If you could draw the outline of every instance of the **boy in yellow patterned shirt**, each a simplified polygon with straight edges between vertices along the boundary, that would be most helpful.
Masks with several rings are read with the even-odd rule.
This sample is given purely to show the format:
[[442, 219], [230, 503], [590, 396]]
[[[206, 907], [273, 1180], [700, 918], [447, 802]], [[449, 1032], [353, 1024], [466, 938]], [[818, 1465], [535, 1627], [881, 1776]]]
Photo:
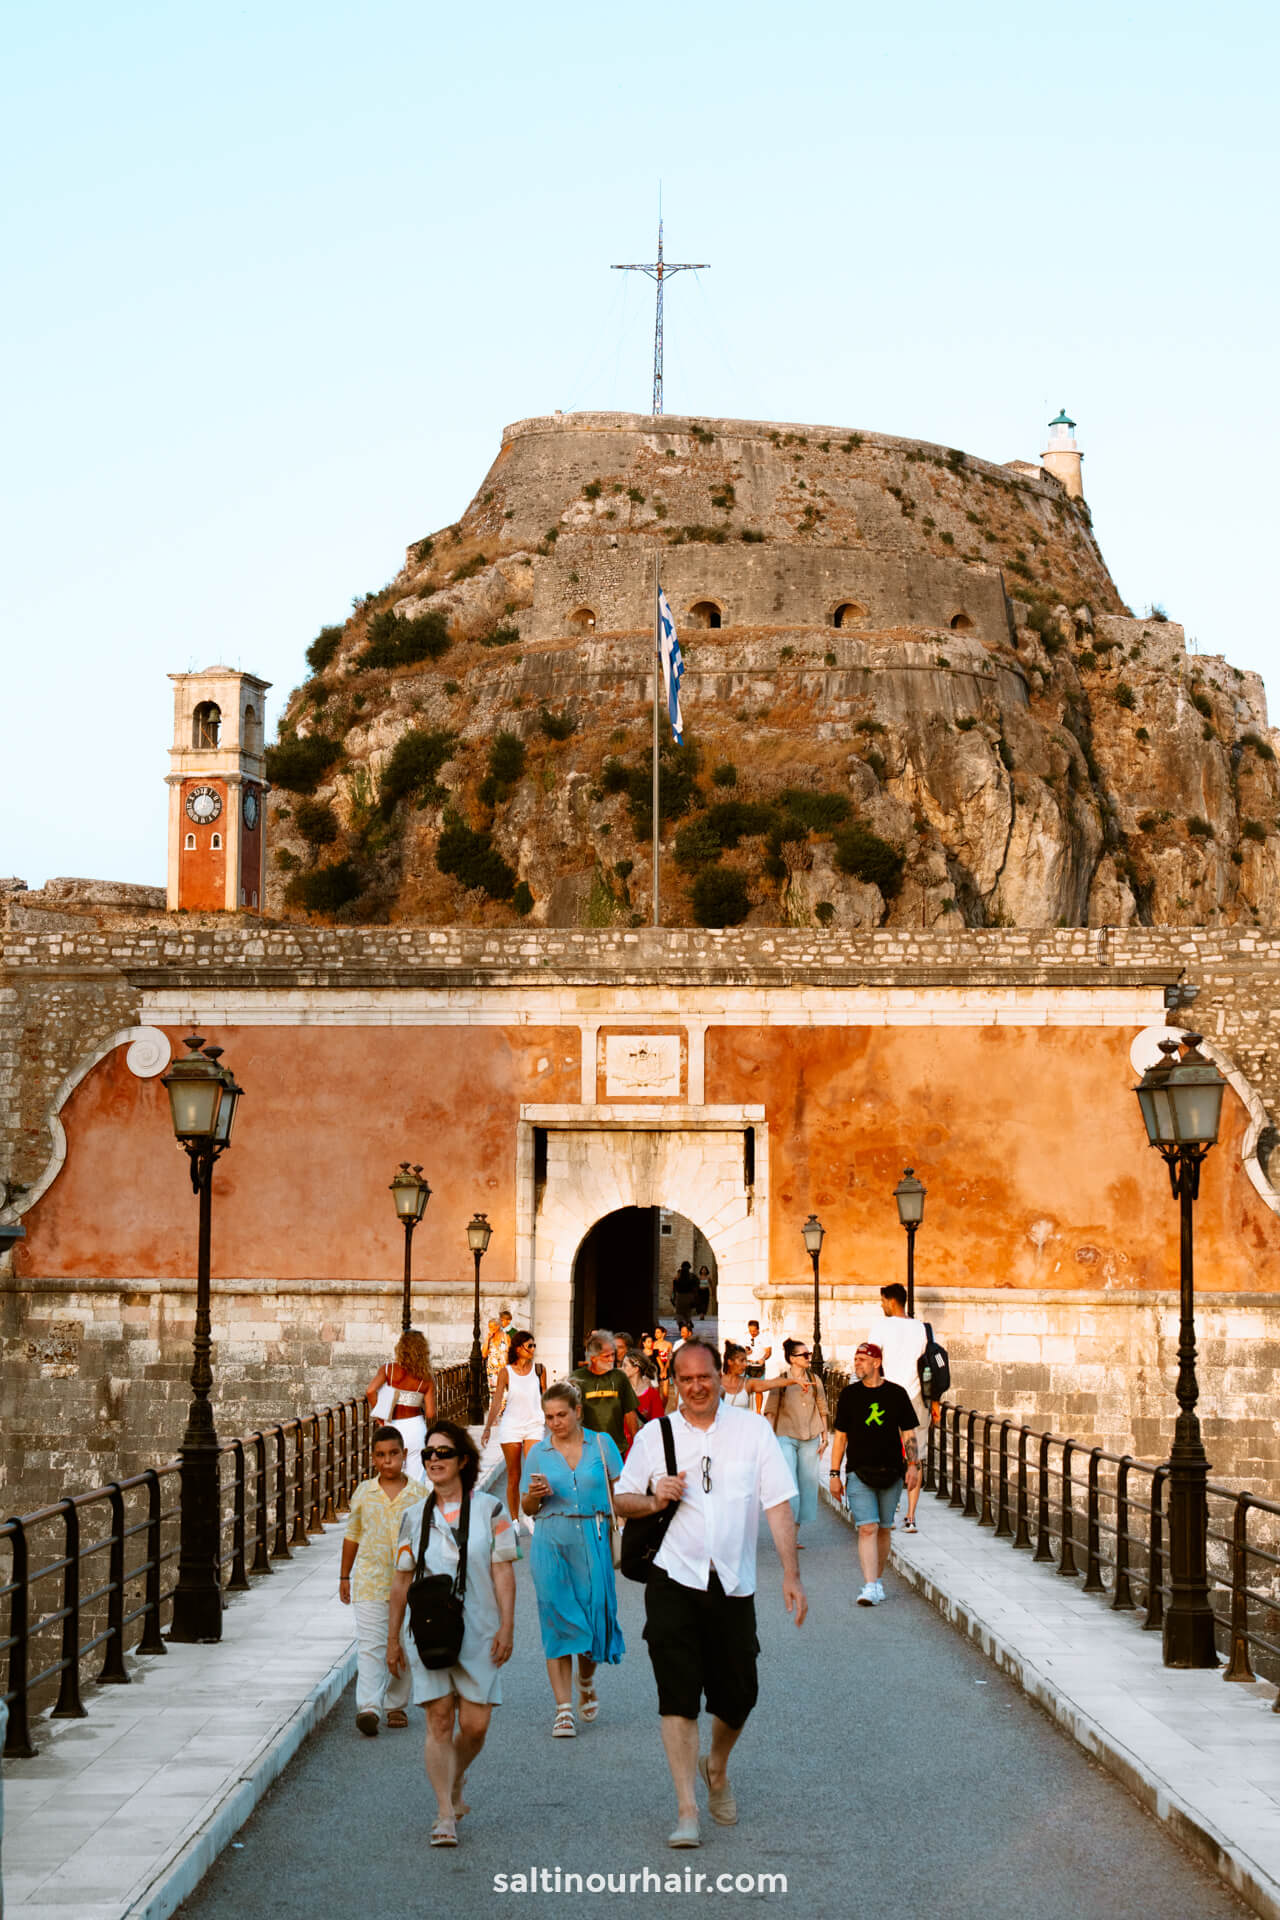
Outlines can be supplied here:
[[393, 1677], [386, 1664], [390, 1595], [400, 1523], [406, 1513], [426, 1500], [430, 1488], [406, 1477], [404, 1441], [396, 1428], [382, 1425], [372, 1435], [372, 1461], [376, 1476], [361, 1483], [353, 1496], [342, 1551], [339, 1592], [342, 1603], [354, 1605], [358, 1642], [356, 1727], [367, 1736], [377, 1735], [384, 1706], [388, 1728], [406, 1728], [410, 1683], [408, 1669]]

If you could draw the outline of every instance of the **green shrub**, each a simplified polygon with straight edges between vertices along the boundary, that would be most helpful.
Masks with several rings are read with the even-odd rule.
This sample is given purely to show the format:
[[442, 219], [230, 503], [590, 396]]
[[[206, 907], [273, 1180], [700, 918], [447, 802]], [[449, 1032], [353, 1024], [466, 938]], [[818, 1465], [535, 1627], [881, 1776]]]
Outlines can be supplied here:
[[486, 634], [479, 637], [478, 644], [489, 648], [509, 645], [520, 639], [520, 632], [517, 626], [509, 624], [501, 624]]
[[957, 731], [966, 732], [974, 729], [978, 724], [977, 718], [972, 715], [961, 715], [956, 722]]
[[1201, 816], [1193, 815], [1187, 818], [1187, 830], [1190, 835], [1197, 838], [1208, 840], [1214, 838], [1214, 831], [1210, 823]]
[[704, 815], [682, 824], [675, 837], [675, 857], [678, 865], [687, 870], [694, 870], [718, 859], [721, 851], [721, 842], [714, 828]]
[[313, 733], [305, 737], [293, 735], [282, 736], [278, 743], [265, 749], [265, 773], [272, 786], [303, 794], [311, 794], [327, 770], [341, 757], [343, 749], [340, 741], [318, 733]]
[[1244, 839], [1262, 844], [1267, 838], [1266, 830], [1260, 822], [1252, 819], [1247, 819], [1242, 822], [1241, 832]]
[[461, 583], [474, 577], [480, 572], [484, 570], [488, 563], [485, 556], [482, 552], [477, 552], [471, 559], [460, 564], [450, 576], [453, 584]]
[[830, 792], [818, 792], [788, 787], [779, 797], [779, 802], [788, 814], [812, 831], [825, 834], [848, 820], [851, 810], [850, 802], [846, 795]]
[[1239, 745], [1253, 750], [1259, 758], [1265, 761], [1274, 761], [1276, 757], [1274, 750], [1271, 745], [1255, 732], [1251, 731], [1241, 734]]
[[274, 859], [277, 867], [281, 872], [292, 873], [298, 869], [300, 862], [297, 855], [287, 848], [280, 848], [275, 852]]
[[332, 664], [342, 640], [343, 630], [342, 626], [325, 626], [306, 650], [306, 660], [313, 673], [321, 674]]
[[865, 763], [874, 773], [878, 781], [883, 783], [887, 772], [887, 764], [883, 755], [873, 750], [866, 752], [863, 756]]
[[1087, 672], [1092, 671], [1097, 667], [1098, 659], [1096, 652], [1091, 648], [1086, 648], [1080, 652], [1077, 658], [1077, 663], [1080, 669]]
[[443, 765], [452, 758], [456, 747], [456, 734], [446, 730], [413, 729], [401, 736], [383, 770], [380, 785], [379, 806], [384, 817], [389, 817], [402, 799], [415, 797], [419, 809], [444, 801], [445, 791], [437, 777]]
[[1120, 681], [1115, 688], [1115, 698], [1118, 705], [1127, 710], [1132, 710], [1136, 704], [1136, 695], [1134, 689], [1128, 682]]
[[765, 543], [766, 535], [761, 531], [749, 528], [743, 528], [740, 532], [739, 537], [742, 542], [752, 544]]
[[646, 496], [641, 490], [633, 486], [627, 489], [627, 498], [634, 504], [639, 505], [644, 503]]
[[532, 910], [534, 903], [534, 898], [526, 881], [520, 880], [516, 884], [511, 897], [511, 905], [518, 914], [524, 917]]
[[575, 716], [567, 709], [559, 714], [552, 713], [544, 704], [541, 710], [539, 720], [541, 730], [547, 738], [559, 742], [567, 740], [576, 730], [578, 722]]
[[696, 923], [705, 927], [721, 927], [737, 925], [745, 919], [750, 909], [750, 898], [745, 878], [739, 871], [717, 864], [703, 869], [694, 881], [689, 895]]
[[1139, 726], [1135, 731], [1135, 739], [1144, 743], [1148, 743], [1150, 738], [1148, 729], [1144, 726]]
[[826, 899], [817, 903], [814, 910], [817, 921], [823, 927], [829, 926], [834, 920], [836, 911], [834, 904]]
[[413, 618], [399, 618], [390, 607], [379, 611], [368, 622], [366, 644], [354, 662], [359, 669], [396, 668], [439, 658], [450, 645], [447, 621], [443, 611], [430, 610]]
[[474, 830], [455, 819], [442, 830], [436, 853], [436, 863], [439, 871], [456, 878], [465, 889], [481, 889], [493, 898], [502, 901], [512, 900], [516, 884], [515, 872], [495, 849], [489, 832]]
[[518, 736], [508, 731], [498, 731], [490, 744], [487, 775], [480, 785], [479, 796], [484, 805], [502, 804], [510, 797], [511, 789], [523, 777], [527, 756], [525, 745]]
[[603, 793], [607, 795], [614, 795], [629, 790], [630, 770], [615, 756], [609, 756], [604, 761], [601, 772], [600, 783]]
[[1191, 698], [1192, 705], [1203, 717], [1212, 719], [1213, 715], [1213, 708], [1210, 699], [1202, 692], [1195, 692]]
[[877, 886], [885, 900], [892, 898], [899, 889], [905, 864], [903, 854], [859, 820], [836, 833], [834, 843], [836, 865], [843, 871], [863, 882]]
[[290, 906], [301, 907], [310, 912], [334, 913], [354, 900], [363, 890], [364, 880], [353, 860], [346, 859], [333, 865], [306, 872], [295, 873], [287, 885], [285, 899]]
[[339, 837], [339, 823], [332, 807], [327, 803], [308, 799], [300, 802], [295, 811], [295, 823], [298, 831], [312, 847], [331, 845]]
[[[696, 797], [695, 778], [701, 757], [691, 741], [677, 747], [673, 742], [666, 742], [659, 751], [659, 803], [660, 821], [680, 818], [689, 811]], [[631, 827], [636, 839], [647, 840], [652, 834], [652, 782], [651, 765], [645, 764], [628, 772], [628, 796]]]
[[625, 884], [634, 869], [634, 864], [628, 857], [615, 862], [613, 869], [615, 876]]
[[584, 484], [581, 491], [584, 498], [593, 502], [601, 496], [602, 488], [600, 480], [593, 480]]
[[735, 800], [717, 802], [707, 811], [706, 820], [717, 837], [718, 844], [725, 848], [736, 848], [742, 837], [768, 833], [779, 822], [776, 809], [764, 803]]
[[827, 651], [824, 656], [824, 664], [828, 667], [835, 667], [837, 663], [837, 654], [833, 651]]
[[844, 451], [852, 451], [863, 445], [863, 435], [859, 432], [855, 432], [846, 439], [844, 443]]
[[718, 764], [714, 769], [712, 775], [713, 784], [722, 788], [731, 788], [736, 786], [738, 777], [736, 764], [729, 762]]

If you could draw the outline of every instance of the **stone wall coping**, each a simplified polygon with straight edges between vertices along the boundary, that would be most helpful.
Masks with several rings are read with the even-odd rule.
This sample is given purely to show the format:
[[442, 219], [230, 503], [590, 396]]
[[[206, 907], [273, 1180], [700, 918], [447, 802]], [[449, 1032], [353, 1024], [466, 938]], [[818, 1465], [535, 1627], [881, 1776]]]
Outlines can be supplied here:
[[[1081, 1308], [1155, 1306], [1167, 1310], [1180, 1308], [1180, 1294], [1177, 1288], [1089, 1290], [1066, 1287], [1052, 1289], [971, 1287], [961, 1282], [954, 1287], [915, 1287], [916, 1319], [927, 1317], [920, 1308], [939, 1309], [950, 1306], [1007, 1304], [1018, 1309], [1033, 1306], [1063, 1307], [1069, 1303]], [[1276, 1309], [1277, 1297], [1274, 1293], [1214, 1290], [1197, 1285], [1196, 1313], [1227, 1305], [1234, 1309]], [[820, 1302], [879, 1302], [879, 1286], [821, 1280]], [[813, 1299], [812, 1278], [806, 1280], [770, 1282], [754, 1289], [754, 1297], [764, 1303], [772, 1300]]]
[[[1172, 961], [1132, 967], [996, 960], [987, 965], [935, 964], [914, 955], [879, 967], [851, 960], [840, 971], [828, 961], [783, 956], [736, 964], [714, 959], [702, 965], [684, 965], [656, 958], [644, 964], [629, 955], [621, 963], [541, 961], [538, 976], [543, 982], [574, 985], [751, 986], [784, 978], [787, 984], [847, 988], [859, 986], [1039, 986], [1124, 989], [1165, 986], [1176, 972]], [[487, 965], [419, 966], [409, 967], [208, 965], [128, 967], [121, 970], [128, 984], [139, 991], [286, 991], [340, 989], [434, 990], [527, 984], [536, 960], [516, 970], [504, 956]]]
[[[80, 1294], [149, 1296], [196, 1293], [196, 1277], [132, 1278], [17, 1276], [0, 1272], [0, 1295], [64, 1294], [70, 1298]], [[285, 1280], [213, 1277], [210, 1291], [215, 1295], [271, 1299], [291, 1296], [330, 1296], [343, 1299], [402, 1297], [403, 1279], [386, 1280], [309, 1278]], [[474, 1296], [474, 1276], [460, 1275], [457, 1280], [412, 1280], [413, 1298], [446, 1299], [463, 1294], [469, 1304]], [[481, 1300], [502, 1303], [529, 1296], [529, 1283], [514, 1279], [504, 1284], [481, 1280]]]

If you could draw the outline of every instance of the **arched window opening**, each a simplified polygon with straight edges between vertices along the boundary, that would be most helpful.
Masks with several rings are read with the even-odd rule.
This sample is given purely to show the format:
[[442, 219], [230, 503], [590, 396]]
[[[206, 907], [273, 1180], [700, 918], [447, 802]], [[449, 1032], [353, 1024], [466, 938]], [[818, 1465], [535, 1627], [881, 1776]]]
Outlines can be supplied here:
[[865, 617], [865, 609], [857, 602], [846, 602], [836, 607], [832, 616], [832, 626], [838, 629], [851, 624], [854, 620]]
[[245, 752], [255, 754], [260, 753], [262, 748], [262, 731], [261, 722], [253, 705], [245, 707], [243, 725], [243, 746]]
[[965, 633], [972, 631], [974, 624], [971, 618], [965, 612], [961, 611], [954, 614], [951, 618], [949, 624], [951, 630], [956, 632]]
[[593, 633], [596, 625], [596, 614], [592, 608], [583, 605], [568, 616], [568, 624], [571, 629], [585, 633]]
[[215, 749], [219, 746], [221, 723], [220, 709], [214, 702], [203, 702], [196, 706], [193, 716], [193, 749]]
[[221, 850], [223, 845], [221, 833], [214, 833], [211, 840], [211, 846], [212, 850]]
[[190, 832], [186, 834], [184, 842], [184, 850], [195, 850], [196, 846], [196, 839], [194, 834]]
[[688, 622], [691, 627], [705, 630], [718, 629], [722, 627], [722, 611], [718, 604], [710, 600], [702, 600], [690, 606], [688, 614]]

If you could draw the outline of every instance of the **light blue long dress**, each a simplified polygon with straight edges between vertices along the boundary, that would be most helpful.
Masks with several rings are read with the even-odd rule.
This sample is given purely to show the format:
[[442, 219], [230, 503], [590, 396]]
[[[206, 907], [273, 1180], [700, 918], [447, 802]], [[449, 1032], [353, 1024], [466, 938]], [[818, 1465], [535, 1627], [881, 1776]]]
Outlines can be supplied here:
[[611, 1479], [621, 1471], [621, 1455], [610, 1436], [586, 1432], [579, 1467], [573, 1471], [548, 1437], [536, 1444], [524, 1459], [521, 1486], [522, 1497], [533, 1474], [542, 1473], [553, 1489], [538, 1512], [530, 1557], [545, 1658], [581, 1654], [598, 1663], [616, 1664], [624, 1657], [625, 1645], [618, 1625], [616, 1588], [610, 1538], [610, 1511], [601, 1444]]

